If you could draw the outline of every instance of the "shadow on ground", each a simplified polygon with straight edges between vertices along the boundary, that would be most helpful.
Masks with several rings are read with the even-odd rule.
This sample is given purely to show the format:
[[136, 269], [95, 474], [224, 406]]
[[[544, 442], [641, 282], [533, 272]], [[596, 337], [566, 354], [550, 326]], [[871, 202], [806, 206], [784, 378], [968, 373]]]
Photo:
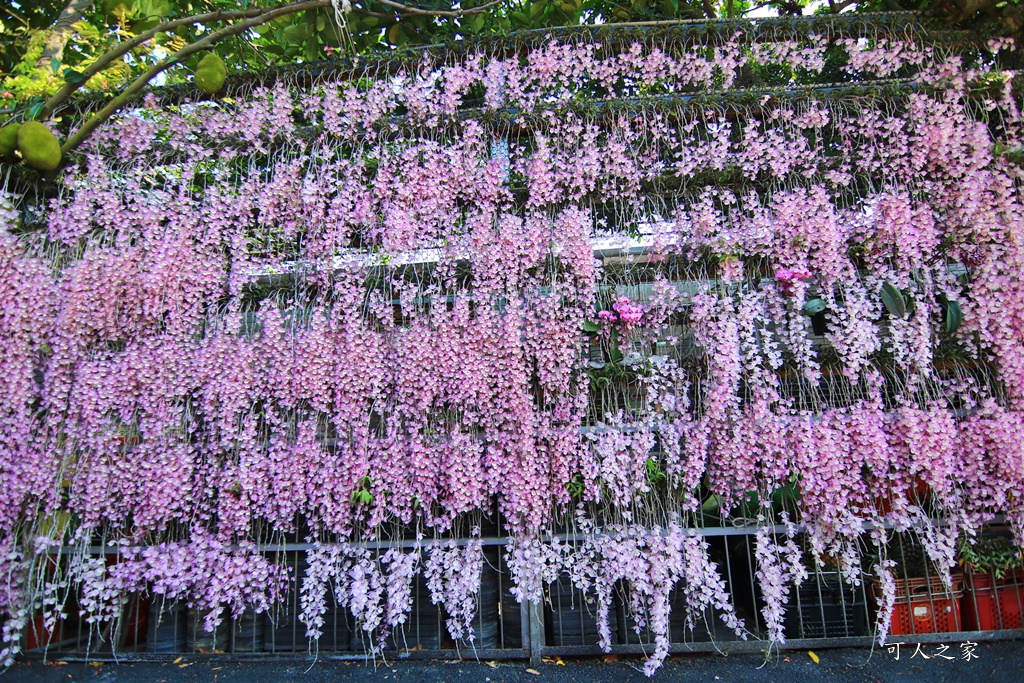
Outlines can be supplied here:
[[[387, 663], [320, 661], [289, 661], [233, 662], [191, 659], [185, 655], [176, 663], [93, 663], [28, 660], [19, 662], [3, 675], [3, 683], [66, 683], [70, 682], [119, 683], [340, 683], [373, 681], [471, 683], [627, 683], [649, 680], [642, 674], [642, 659], [610, 656], [604, 659], [548, 660], [535, 671], [522, 662], [480, 662], [400, 661]], [[786, 651], [766, 661], [764, 656], [749, 654], [673, 656], [655, 676], [654, 681], [720, 681], [724, 683], [800, 683], [807, 682], [878, 683], [919, 681], [923, 683], [1021, 683], [1024, 679], [1024, 641], [979, 643], [972, 653], [975, 657], [966, 661], [962, 644], [954, 643], [942, 652], [937, 645], [901, 646], [898, 658], [885, 648], [821, 650], [812, 654], [807, 651]]]

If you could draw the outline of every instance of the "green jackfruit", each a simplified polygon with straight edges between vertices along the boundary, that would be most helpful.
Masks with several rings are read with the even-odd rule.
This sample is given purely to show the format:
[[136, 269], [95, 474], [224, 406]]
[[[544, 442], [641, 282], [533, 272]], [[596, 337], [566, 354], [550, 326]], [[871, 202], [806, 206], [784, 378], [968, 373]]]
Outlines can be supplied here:
[[220, 91], [223, 87], [226, 76], [226, 69], [223, 61], [219, 56], [214, 53], [208, 53], [199, 63], [194, 74], [194, 81], [197, 88], [208, 94], [214, 94]]
[[396, 46], [400, 46], [405, 44], [409, 41], [409, 37], [401, 24], [395, 24], [386, 32], [386, 37], [389, 43]]
[[41, 170], [48, 171], [56, 169], [61, 159], [61, 152], [60, 143], [52, 132], [42, 123], [33, 121], [22, 124], [18, 132], [18, 148], [27, 164]]
[[6, 156], [12, 153], [18, 147], [18, 131], [21, 127], [21, 123], [13, 123], [0, 128], [0, 156]]

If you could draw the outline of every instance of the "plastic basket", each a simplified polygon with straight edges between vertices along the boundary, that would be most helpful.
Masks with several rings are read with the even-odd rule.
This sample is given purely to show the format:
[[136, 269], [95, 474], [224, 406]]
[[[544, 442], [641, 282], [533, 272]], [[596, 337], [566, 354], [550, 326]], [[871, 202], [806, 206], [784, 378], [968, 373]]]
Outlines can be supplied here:
[[846, 584], [836, 572], [821, 572], [801, 585], [787, 607], [784, 622], [787, 636], [799, 638], [823, 638], [863, 636], [867, 634], [867, 604], [862, 588]]
[[1024, 572], [1019, 571], [1000, 579], [989, 573], [969, 573], [966, 577], [963, 604], [964, 627], [968, 630], [985, 630], [1022, 629], [1022, 606], [1024, 606]]
[[[962, 629], [961, 607], [962, 589], [962, 575], [954, 574], [952, 578], [952, 586], [947, 589], [938, 577], [901, 579], [896, 580], [897, 596], [889, 631], [890, 635], [914, 635], [919, 634], [957, 632]], [[873, 584], [873, 593], [876, 603], [881, 595], [881, 590], [877, 580]]]

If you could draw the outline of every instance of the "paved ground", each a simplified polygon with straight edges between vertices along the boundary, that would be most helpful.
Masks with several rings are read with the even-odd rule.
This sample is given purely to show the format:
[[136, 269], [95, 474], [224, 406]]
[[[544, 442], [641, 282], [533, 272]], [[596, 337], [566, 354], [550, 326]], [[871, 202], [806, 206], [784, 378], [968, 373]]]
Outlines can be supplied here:
[[[353, 662], [327, 662], [305, 663], [276, 661], [237, 663], [198, 661], [183, 657], [178, 663], [92, 663], [21, 661], [3, 675], [3, 683], [63, 683], [78, 681], [100, 683], [352, 683], [370, 681], [472, 683], [633, 683], [645, 681], [639, 660], [626, 658], [566, 660], [563, 666], [550, 660], [534, 672], [525, 663], [425, 662], [400, 661], [389, 665]], [[878, 683], [919, 681], [923, 683], [1024, 683], [1024, 641], [980, 643], [974, 653], [977, 657], [965, 662], [960, 644], [952, 644], [942, 655], [955, 657], [950, 661], [941, 657], [935, 645], [922, 646], [922, 654], [916, 654], [914, 646], [901, 648], [899, 661], [887, 650], [843, 649], [816, 651], [817, 663], [807, 651], [788, 651], [766, 662], [763, 655], [707, 655], [672, 658], [653, 679], [662, 682], [795, 683]]]

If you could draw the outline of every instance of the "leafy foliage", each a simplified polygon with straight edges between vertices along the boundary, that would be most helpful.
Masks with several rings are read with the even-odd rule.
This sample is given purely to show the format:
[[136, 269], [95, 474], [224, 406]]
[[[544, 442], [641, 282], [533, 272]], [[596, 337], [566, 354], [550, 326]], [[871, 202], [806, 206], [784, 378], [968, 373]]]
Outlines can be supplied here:
[[[356, 0], [340, 25], [330, 5], [273, 19], [217, 44], [214, 49], [227, 65], [228, 73], [328, 58], [343, 51], [356, 54], [456, 40], [470, 40], [488, 35], [569, 25], [741, 17], [754, 10], [795, 16], [809, 12], [809, 0], [771, 0], [765, 3], [735, 0], [506, 0], [495, 3], [484, 0], [427, 0], [403, 5], [375, 0]], [[18, 104], [50, 96], [66, 81], [75, 84], [82, 70], [110, 50], [166, 21], [212, 12], [288, 5], [284, 2], [262, 3], [251, 0], [38, 0], [14, 0], [0, 11], [0, 105], [10, 111]], [[85, 83], [87, 90], [112, 90], [122, 86], [170, 54], [207, 35], [224, 22], [190, 23], [158, 34]], [[949, 16], [965, 19], [967, 13], [990, 31], [1013, 32], [1022, 26], [1018, 1], [938, 4], [931, 0], [874, 0], [834, 3], [830, 1], [814, 10], [821, 13], [849, 10], [944, 10]], [[202, 55], [193, 55], [180, 67], [166, 72], [162, 82], [186, 82]], [[436, 14], [470, 11], [486, 5], [486, 11], [457, 17]]]

